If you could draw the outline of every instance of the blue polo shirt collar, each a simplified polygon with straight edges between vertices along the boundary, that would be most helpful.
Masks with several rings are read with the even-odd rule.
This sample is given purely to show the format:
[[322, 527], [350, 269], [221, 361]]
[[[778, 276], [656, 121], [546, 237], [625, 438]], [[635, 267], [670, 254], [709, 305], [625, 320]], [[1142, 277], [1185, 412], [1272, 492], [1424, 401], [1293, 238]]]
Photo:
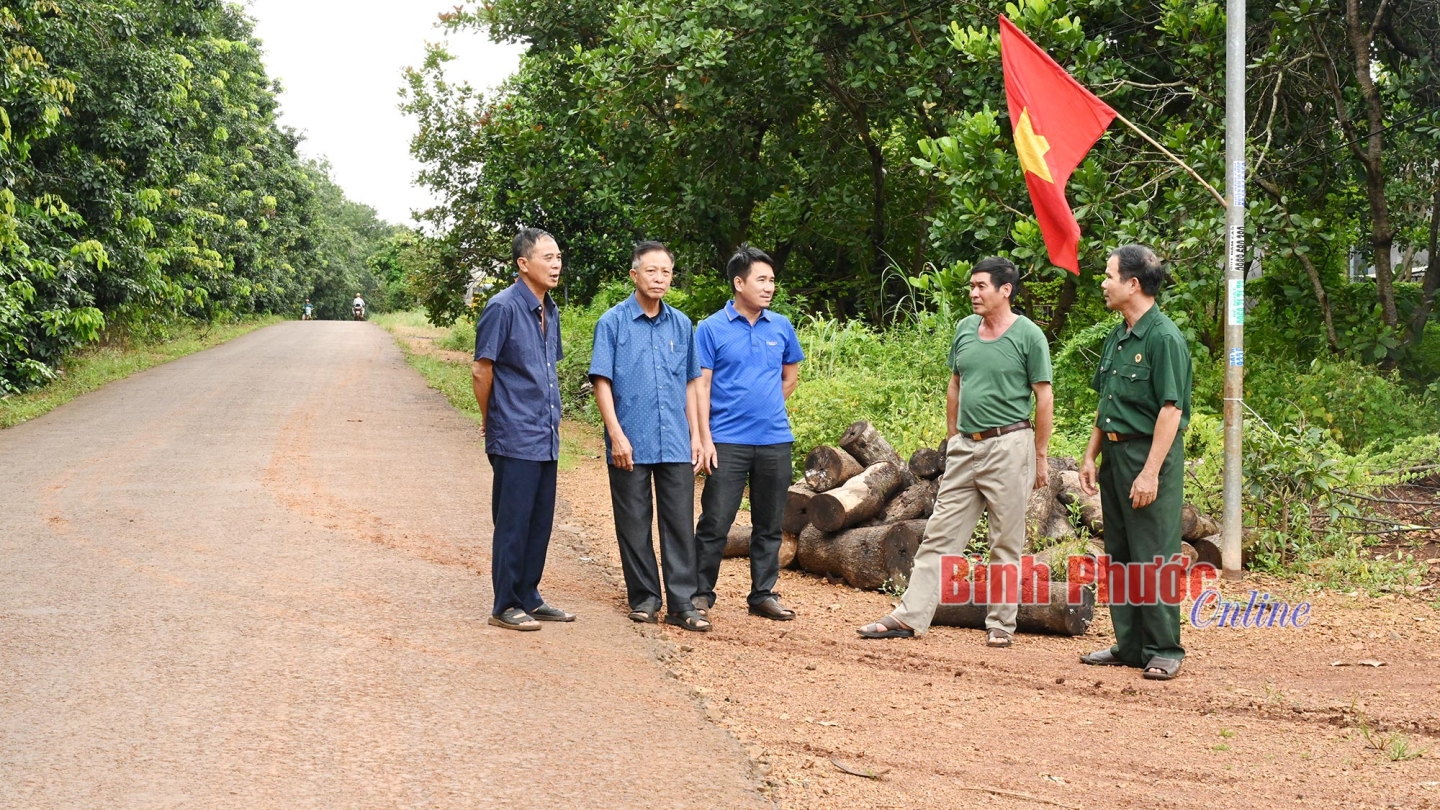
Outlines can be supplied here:
[[[743, 317], [734, 306], [734, 302], [732, 298], [725, 304], [725, 313], [730, 321]], [[759, 320], [770, 320], [768, 308], [760, 310]]]

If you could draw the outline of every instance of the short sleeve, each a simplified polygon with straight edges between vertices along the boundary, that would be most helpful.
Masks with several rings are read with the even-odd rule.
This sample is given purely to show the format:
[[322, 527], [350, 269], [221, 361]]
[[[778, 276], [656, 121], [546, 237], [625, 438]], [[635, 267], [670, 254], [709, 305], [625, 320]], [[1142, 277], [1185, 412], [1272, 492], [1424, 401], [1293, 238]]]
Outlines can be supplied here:
[[1053, 373], [1048, 344], [1043, 333], [1038, 326], [1032, 324], [1028, 331], [1029, 337], [1026, 355], [1027, 373], [1030, 384], [1049, 383], [1053, 381]]
[[1183, 340], [1172, 335], [1167, 334], [1161, 336], [1157, 347], [1159, 351], [1154, 354], [1151, 361], [1152, 375], [1152, 388], [1157, 405], [1162, 407], [1167, 403], [1174, 403], [1179, 406], [1188, 402], [1187, 391], [1182, 390], [1189, 371], [1190, 359], [1188, 349]]
[[786, 345], [782, 357], [782, 365], [788, 365], [796, 364], [806, 359], [797, 334], [788, 318], [785, 322], [786, 336]]
[[592, 377], [602, 377], [608, 380], [614, 381], [616, 329], [612, 318], [602, 316], [597, 322], [594, 330], [592, 355], [588, 375]]
[[715, 369], [716, 348], [712, 329], [707, 320], [700, 323], [695, 335], [695, 342], [699, 366], [703, 369]]
[[687, 324], [685, 330], [685, 338], [688, 348], [688, 353], [686, 379], [687, 381], [699, 378], [702, 374], [700, 360], [695, 336]]
[[493, 362], [497, 359], [501, 348], [508, 339], [510, 331], [510, 313], [505, 306], [492, 300], [483, 308], [477, 322], [474, 360], [488, 359]]
[[1097, 363], [1095, 372], [1090, 383], [1090, 387], [1098, 393], [1103, 392], [1103, 388], [1105, 383], [1103, 374], [1104, 364], [1104, 358], [1110, 354], [1111, 350], [1111, 345], [1114, 332], [1107, 336], [1101, 347], [1100, 359]]

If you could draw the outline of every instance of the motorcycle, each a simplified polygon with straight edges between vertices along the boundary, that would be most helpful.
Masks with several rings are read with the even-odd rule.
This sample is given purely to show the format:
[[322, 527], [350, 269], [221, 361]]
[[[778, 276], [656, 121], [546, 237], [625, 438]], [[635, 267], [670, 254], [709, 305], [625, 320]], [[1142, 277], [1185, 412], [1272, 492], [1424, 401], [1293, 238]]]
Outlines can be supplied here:
[[365, 320], [366, 314], [364, 305], [357, 304], [352, 307], [353, 320], [360, 321]]

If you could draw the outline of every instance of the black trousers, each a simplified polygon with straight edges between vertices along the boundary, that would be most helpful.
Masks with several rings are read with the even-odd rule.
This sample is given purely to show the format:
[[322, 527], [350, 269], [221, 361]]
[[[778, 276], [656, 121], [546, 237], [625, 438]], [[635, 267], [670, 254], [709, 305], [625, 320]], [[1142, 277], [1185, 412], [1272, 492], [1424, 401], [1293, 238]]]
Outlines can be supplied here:
[[750, 491], [752, 530], [750, 549], [751, 591], [747, 600], [752, 607], [775, 595], [772, 590], [778, 580], [783, 512], [793, 475], [792, 442], [769, 445], [717, 444], [718, 465], [707, 479], [702, 492], [701, 513], [696, 531], [699, 559], [699, 578], [696, 596], [706, 598], [713, 604], [723, 551], [748, 481]]
[[657, 568], [651, 532], [652, 522], [657, 506], [661, 566], [664, 582], [664, 602], [670, 615], [691, 609], [697, 584], [694, 530], [694, 471], [688, 462], [637, 465], [630, 471], [608, 466], [616, 531], [629, 604], [632, 610], [658, 611], [662, 604], [660, 572]]
[[492, 584], [495, 598], [493, 616], [513, 606], [527, 611], [539, 608], [544, 602], [538, 591], [552, 530], [556, 495], [557, 461], [540, 462], [490, 454], [489, 458], [493, 472], [492, 495]]

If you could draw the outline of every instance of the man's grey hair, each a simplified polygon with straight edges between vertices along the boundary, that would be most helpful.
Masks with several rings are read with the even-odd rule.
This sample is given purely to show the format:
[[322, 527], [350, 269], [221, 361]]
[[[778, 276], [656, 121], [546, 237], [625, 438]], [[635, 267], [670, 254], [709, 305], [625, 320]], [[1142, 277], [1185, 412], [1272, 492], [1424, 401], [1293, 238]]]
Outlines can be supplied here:
[[1117, 248], [1109, 255], [1118, 258], [1119, 275], [1122, 280], [1135, 279], [1139, 282], [1142, 290], [1146, 295], [1152, 298], [1156, 297], [1162, 285], [1168, 278], [1162, 261], [1151, 248], [1138, 244], [1129, 244]]

